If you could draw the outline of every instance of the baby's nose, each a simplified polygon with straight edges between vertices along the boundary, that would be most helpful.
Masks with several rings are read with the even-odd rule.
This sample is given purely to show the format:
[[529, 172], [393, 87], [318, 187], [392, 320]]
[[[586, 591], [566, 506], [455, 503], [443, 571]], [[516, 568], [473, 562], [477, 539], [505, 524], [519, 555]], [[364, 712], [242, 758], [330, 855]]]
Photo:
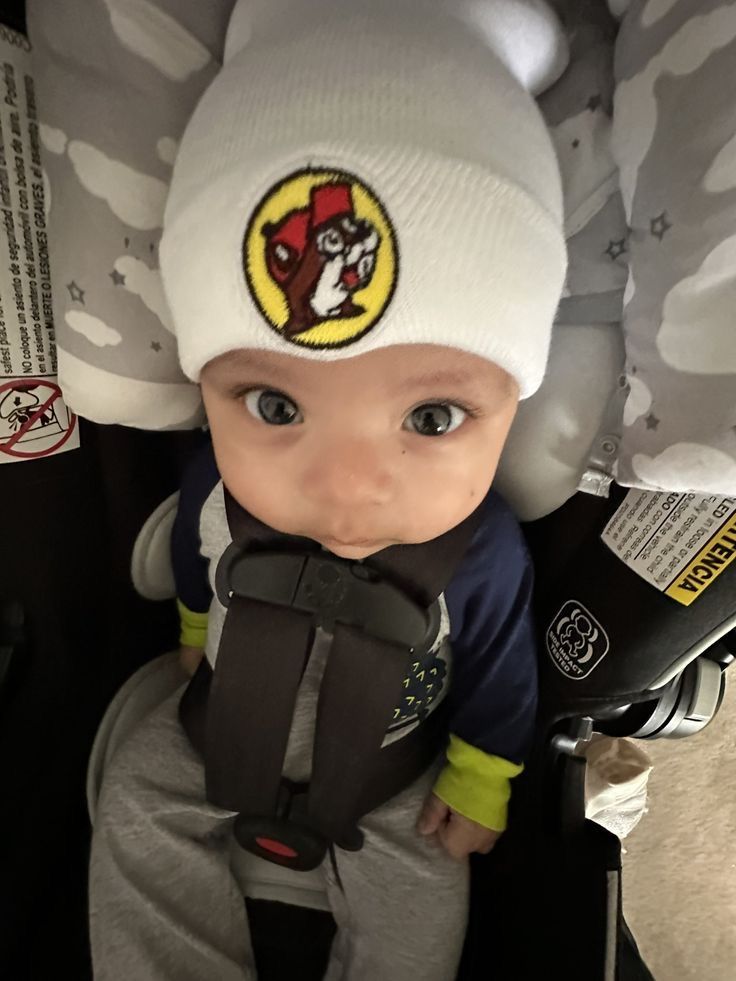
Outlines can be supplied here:
[[375, 506], [385, 506], [391, 499], [393, 481], [385, 454], [368, 442], [354, 440], [330, 446], [324, 444], [323, 451], [304, 476], [303, 493], [312, 501], [333, 510], [331, 517], [337, 518], [339, 510]]

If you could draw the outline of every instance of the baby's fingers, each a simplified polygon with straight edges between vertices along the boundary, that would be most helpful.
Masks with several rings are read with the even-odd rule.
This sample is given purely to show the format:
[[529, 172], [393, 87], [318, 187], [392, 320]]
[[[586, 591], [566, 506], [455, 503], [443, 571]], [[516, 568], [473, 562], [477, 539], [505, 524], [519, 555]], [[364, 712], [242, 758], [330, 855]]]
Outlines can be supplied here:
[[465, 859], [474, 849], [474, 836], [473, 829], [464, 824], [453, 820], [454, 814], [449, 821], [440, 826], [437, 833], [441, 844], [451, 857], [458, 860]]
[[450, 813], [450, 808], [434, 794], [430, 794], [424, 804], [421, 814], [417, 823], [417, 829], [419, 833], [426, 836], [437, 832], [445, 823]]
[[464, 817], [453, 812], [449, 821], [438, 829], [438, 836], [442, 845], [451, 857], [462, 860], [472, 853], [488, 854], [493, 848], [501, 833], [486, 828]]

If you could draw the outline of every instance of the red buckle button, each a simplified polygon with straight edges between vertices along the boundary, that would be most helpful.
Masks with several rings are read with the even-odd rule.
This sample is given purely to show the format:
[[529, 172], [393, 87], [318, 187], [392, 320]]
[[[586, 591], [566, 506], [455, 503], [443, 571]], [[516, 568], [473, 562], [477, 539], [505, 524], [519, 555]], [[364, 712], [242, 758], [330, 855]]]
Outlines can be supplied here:
[[281, 842], [265, 837], [255, 837], [255, 843], [265, 850], [286, 858], [295, 858], [299, 855], [295, 850]]

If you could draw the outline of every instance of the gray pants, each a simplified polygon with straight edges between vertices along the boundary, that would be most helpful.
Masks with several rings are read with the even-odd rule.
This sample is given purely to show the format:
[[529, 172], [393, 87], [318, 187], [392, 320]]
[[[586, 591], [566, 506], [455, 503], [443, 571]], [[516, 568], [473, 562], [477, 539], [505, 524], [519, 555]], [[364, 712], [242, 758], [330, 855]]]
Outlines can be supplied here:
[[[177, 721], [178, 692], [145, 720], [115, 756], [105, 774], [93, 839], [90, 874], [90, 926], [95, 981], [253, 981], [256, 977], [243, 896], [229, 866], [233, 815], [205, 801], [203, 768]], [[361, 823], [366, 845], [357, 853], [336, 850], [340, 887], [327, 860], [322, 867], [328, 900], [338, 928], [325, 978], [337, 981], [454, 981], [467, 919], [468, 865], [451, 859], [438, 845], [417, 835], [414, 824], [436, 776], [436, 767], [401, 794], [367, 816]]]

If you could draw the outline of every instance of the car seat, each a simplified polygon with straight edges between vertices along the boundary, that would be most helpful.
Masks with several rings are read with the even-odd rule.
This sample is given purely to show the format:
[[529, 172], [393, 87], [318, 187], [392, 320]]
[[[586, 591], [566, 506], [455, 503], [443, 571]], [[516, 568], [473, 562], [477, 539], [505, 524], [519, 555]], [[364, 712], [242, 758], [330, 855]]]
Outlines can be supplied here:
[[[584, 819], [585, 746], [594, 731], [643, 738], [678, 738], [698, 732], [717, 714], [725, 689], [725, 670], [734, 657], [736, 630], [731, 633], [698, 653], [691, 650], [686, 665], [662, 684], [656, 659], [648, 657], [650, 683], [632, 691], [640, 682], [633, 644], [619, 645], [625, 654], [613, 677], [582, 695], [553, 687], [555, 677], [542, 686], [545, 699], [535, 756], [515, 795], [512, 829], [491, 859], [476, 861], [475, 887], [483, 923], [478, 922], [476, 944], [489, 941], [489, 919], [504, 926], [493, 944], [496, 969], [503, 963], [506, 976], [532, 977], [554, 958], [564, 977], [604, 977], [615, 962], [620, 978], [648, 977], [620, 914], [620, 853], [617, 839]], [[328, 908], [319, 873], [292, 872], [245, 852], [233, 841], [231, 864], [253, 916], [260, 917], [261, 934], [253, 936], [262, 976], [271, 977], [269, 967], [283, 948], [279, 920], [285, 906], [326, 912], [322, 924], [325, 940], [329, 939]], [[174, 653], [150, 661], [128, 680], [111, 704], [96, 737], [88, 770], [87, 797], [92, 822], [105, 765], [139, 721], [186, 682]], [[175, 595], [167, 542], [177, 502], [174, 494], [154, 512], [144, 526], [133, 550], [131, 577], [139, 593], [153, 600]], [[540, 905], [540, 918], [547, 903], [560, 898], [562, 880], [573, 888], [573, 898], [585, 895], [590, 923], [582, 938], [579, 920], [574, 944], [557, 935], [541, 947], [541, 958], [525, 963], [518, 946], [533, 904]], [[560, 529], [569, 538], [570, 513], [526, 527], [533, 550], [550, 549]], [[292, 925], [301, 970], [320, 976], [327, 947], [316, 948], [311, 969], [304, 950], [305, 938], [315, 929], [312, 917], [308, 924]], [[474, 946], [471, 928], [461, 978], [483, 977], [484, 954]], [[576, 586], [553, 597], [548, 583], [541, 595], [549, 608], [555, 608], [563, 595], [582, 596], [597, 612], [601, 608]], [[661, 663], [671, 675], [674, 651], [664, 646]], [[509, 894], [516, 914], [524, 911], [524, 926], [508, 913]], [[289, 976], [282, 957], [275, 969], [274, 977]], [[736, 612], [724, 620], [727, 627], [736, 627]], [[571, 555], [576, 563], [581, 550], [573, 544]], [[616, 579], [609, 575], [604, 581], [612, 587]], [[732, 599], [732, 586], [721, 598]], [[650, 609], [646, 619], [659, 615]], [[561, 577], [557, 568], [552, 581]], [[693, 628], [700, 640], [701, 628]]]
[[[647, 977], [620, 913], [620, 843], [583, 818], [583, 745], [592, 730], [643, 737], [690, 734], [705, 726], [720, 704], [736, 626], [735, 568], [724, 561], [692, 580], [696, 602], [681, 606], [624, 563], [611, 547], [621, 507], [641, 515], [622, 487], [677, 494], [679, 508], [691, 491], [723, 501], [734, 495], [733, 372], [713, 372], [713, 359], [732, 365], [733, 349], [721, 335], [713, 308], [726, 303], [734, 279], [718, 250], [736, 223], [727, 165], [734, 132], [734, 2], [619, 3], [617, 24], [603, 2], [555, 3], [569, 37], [570, 60], [562, 75], [539, 98], [557, 146], [565, 179], [570, 275], [558, 319], [547, 380], [538, 397], [523, 405], [497, 482], [525, 523], [537, 570], [543, 703], [536, 751], [515, 797], [511, 829], [491, 857], [474, 861], [473, 900], [461, 978], [561, 976], [576, 979]], [[46, 976], [56, 960], [27, 938], [54, 937], [56, 950], [72, 950], [62, 927], [75, 934], [73, 961], [83, 945], [81, 918], [66, 919], [63, 898], [83, 881], [83, 817], [77, 798], [87, 749], [107, 701], [128, 675], [97, 733], [87, 785], [91, 812], [104, 763], [136, 719], [182, 679], [172, 658], [153, 659], [175, 645], [174, 620], [166, 581], [165, 542], [171, 499], [150, 523], [143, 520], [175, 488], [182, 461], [199, 436], [180, 433], [200, 422], [198, 395], [181, 377], [155, 291], [131, 288], [154, 259], [160, 225], [155, 196], [165, 185], [178, 133], [221, 58], [232, 0], [205, 5], [87, 3], [38, 1], [27, 6], [51, 200], [50, 246], [62, 389], [70, 406], [84, 418], [79, 451], [11, 467], [5, 486], [37, 519], [31, 528], [9, 521], [1, 594], [15, 601], [5, 606], [0, 646], [10, 661], [3, 688], [3, 736], [14, 764], [10, 781], [16, 818], [3, 839], [23, 841], [18, 869], [9, 855], [8, 923], [17, 923], [1, 961], [11, 976]], [[285, 930], [321, 931], [311, 970], [318, 974], [329, 934], [318, 889], [279, 881], [252, 868], [242, 870], [262, 977], [295, 976], [277, 958]], [[142, 217], [86, 186], [80, 162], [93, 144], [109, 159], [153, 178]], [[99, 320], [127, 338], [123, 347], [96, 343], [72, 316], [81, 277], [96, 284]], [[48, 889], [50, 915], [37, 917], [34, 891], [47, 866], [36, 845], [40, 834], [57, 853], [67, 848], [69, 863]], [[687, 135], [707, 159], [672, 152], [666, 172], [658, 169], [671, 132]], [[665, 242], [679, 213], [693, 239], [674, 264]], [[684, 356], [674, 340], [693, 319], [701, 328], [699, 343]], [[22, 28], [22, 4], [5, 4], [2, 19], [10, 27]], [[133, 359], [129, 342], [164, 358]], [[692, 171], [706, 182], [707, 195], [693, 193]], [[131, 553], [138, 596], [127, 582]], [[108, 425], [167, 430], [154, 435]], [[706, 293], [717, 301], [712, 308], [696, 304]], [[697, 370], [683, 375], [683, 357]], [[655, 343], [649, 324], [663, 327]]]

